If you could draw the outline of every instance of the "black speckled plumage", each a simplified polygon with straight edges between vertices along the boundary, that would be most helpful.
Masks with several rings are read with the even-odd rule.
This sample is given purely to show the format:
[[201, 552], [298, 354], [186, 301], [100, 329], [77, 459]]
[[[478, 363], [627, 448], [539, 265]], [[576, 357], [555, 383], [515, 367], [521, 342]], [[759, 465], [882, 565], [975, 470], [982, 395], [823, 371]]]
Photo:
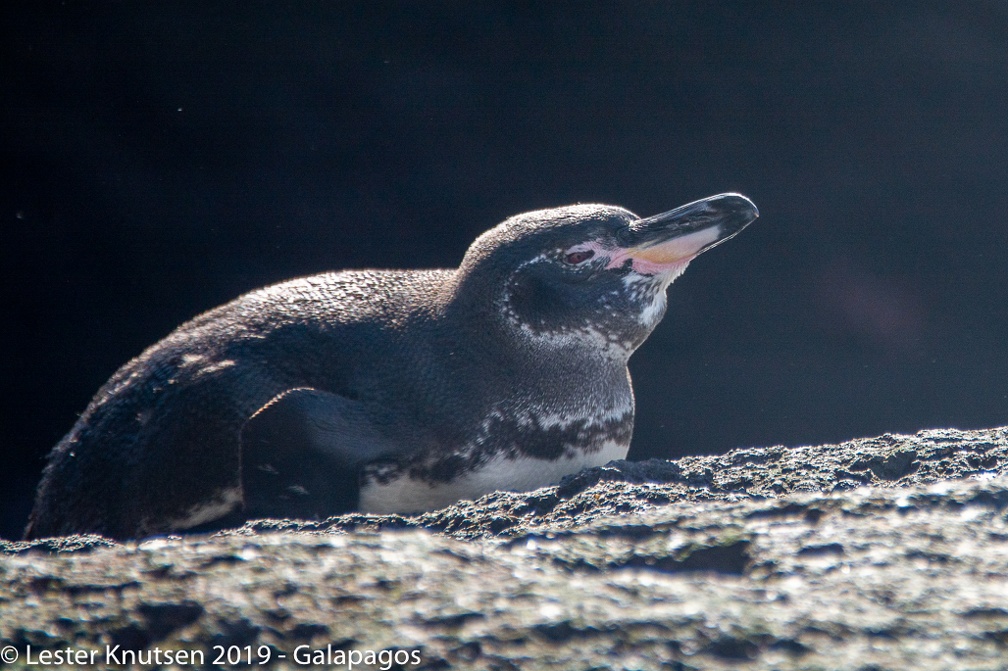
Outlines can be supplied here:
[[625, 454], [633, 428], [633, 396], [625, 362], [664, 315], [664, 290], [692, 257], [737, 233], [757, 216], [754, 205], [741, 196], [726, 193], [644, 220], [621, 208], [590, 204], [533, 212], [512, 218], [477, 238], [456, 270], [346, 271], [296, 279], [250, 293], [193, 319], [122, 367], [98, 392], [74, 427], [51, 452], [25, 537], [91, 532], [125, 538], [231, 523], [252, 516], [326, 516], [359, 507], [377, 512], [421, 510], [496, 489], [540, 486], [580, 468]]

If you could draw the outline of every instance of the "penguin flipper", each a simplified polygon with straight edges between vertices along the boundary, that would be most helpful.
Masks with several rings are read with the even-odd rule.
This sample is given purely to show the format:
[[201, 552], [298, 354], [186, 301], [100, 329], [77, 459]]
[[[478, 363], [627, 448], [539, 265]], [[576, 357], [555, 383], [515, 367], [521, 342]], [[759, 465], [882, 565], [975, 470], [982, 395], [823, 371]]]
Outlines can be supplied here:
[[240, 476], [246, 517], [277, 517], [307, 519], [321, 519], [355, 509], [358, 502], [360, 468], [367, 462], [394, 454], [398, 450], [376, 428], [382, 424], [381, 412], [346, 397], [312, 388], [294, 388], [279, 394], [250, 417], [241, 430]]

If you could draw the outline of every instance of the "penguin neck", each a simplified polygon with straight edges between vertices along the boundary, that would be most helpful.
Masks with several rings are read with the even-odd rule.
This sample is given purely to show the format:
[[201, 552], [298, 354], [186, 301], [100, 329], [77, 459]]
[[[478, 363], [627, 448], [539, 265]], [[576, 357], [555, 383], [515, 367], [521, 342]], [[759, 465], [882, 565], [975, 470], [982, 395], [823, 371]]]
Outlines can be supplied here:
[[[579, 368], [624, 370], [629, 358], [647, 336], [629, 338], [607, 333], [603, 326], [580, 325], [570, 328], [555, 330], [537, 329], [521, 321], [509, 309], [502, 294], [494, 291], [493, 284], [466, 275], [459, 269], [451, 284], [451, 297], [441, 315], [448, 332], [464, 335], [465, 341], [459, 343], [469, 349], [478, 349], [495, 357], [503, 357], [499, 365], [543, 364], [544, 360], [556, 362], [570, 362]], [[648, 334], [655, 323], [649, 323], [647, 328]]]
[[[563, 428], [613, 437], [624, 455], [633, 427], [634, 401], [626, 360], [630, 353], [608, 351], [589, 339], [542, 338], [531, 335], [504, 315], [492, 290], [465, 292], [456, 282], [452, 299], [445, 302], [432, 335], [439, 343], [439, 349], [453, 353], [443, 372], [460, 391], [446, 420], [464, 428], [460, 435], [467, 435], [514, 422], [526, 438], [540, 435], [535, 431], [559, 431]], [[479, 441], [488, 450], [495, 445], [505, 450], [504, 438], [487, 435]], [[589, 451], [600, 447], [590, 440]]]

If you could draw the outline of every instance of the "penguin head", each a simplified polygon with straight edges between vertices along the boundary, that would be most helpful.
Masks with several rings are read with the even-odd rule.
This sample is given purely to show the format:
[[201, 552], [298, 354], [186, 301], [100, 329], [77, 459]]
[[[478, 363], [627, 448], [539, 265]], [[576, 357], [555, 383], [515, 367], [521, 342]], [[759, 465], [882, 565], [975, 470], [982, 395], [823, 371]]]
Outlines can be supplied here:
[[460, 291], [468, 296], [467, 304], [481, 303], [483, 310], [499, 318], [506, 329], [518, 331], [523, 338], [556, 347], [588, 347], [618, 358], [628, 357], [648, 336], [664, 315], [666, 305], [665, 290], [697, 255], [736, 235], [759, 215], [754, 203], [739, 194], [720, 194], [688, 204], [661, 214], [642, 219], [624, 208], [598, 204], [578, 205], [530, 212], [512, 217], [480, 236], [468, 250], [459, 270]]

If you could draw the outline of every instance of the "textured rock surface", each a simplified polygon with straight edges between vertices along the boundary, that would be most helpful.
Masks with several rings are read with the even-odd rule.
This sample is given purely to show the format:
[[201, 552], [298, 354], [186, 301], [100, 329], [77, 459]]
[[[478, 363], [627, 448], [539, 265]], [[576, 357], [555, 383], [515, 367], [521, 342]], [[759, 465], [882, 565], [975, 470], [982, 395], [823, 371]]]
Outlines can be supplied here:
[[691, 457], [672, 462], [615, 463], [568, 478], [560, 486], [523, 494], [501, 493], [416, 518], [348, 516], [314, 524], [262, 520], [223, 534], [116, 544], [94, 537], [4, 544], [0, 565], [0, 641], [15, 646], [23, 663], [28, 644], [35, 650], [95, 649], [101, 662], [106, 644], [126, 649], [203, 650], [210, 666], [216, 645], [251, 646], [253, 661], [267, 650], [273, 663], [295, 667], [294, 651], [335, 649], [419, 651], [420, 666], [375, 663], [372, 668], [691, 668], [1000, 669], [1008, 657], [1008, 428], [985, 431], [933, 431], [815, 447], [746, 449], [715, 457]]

